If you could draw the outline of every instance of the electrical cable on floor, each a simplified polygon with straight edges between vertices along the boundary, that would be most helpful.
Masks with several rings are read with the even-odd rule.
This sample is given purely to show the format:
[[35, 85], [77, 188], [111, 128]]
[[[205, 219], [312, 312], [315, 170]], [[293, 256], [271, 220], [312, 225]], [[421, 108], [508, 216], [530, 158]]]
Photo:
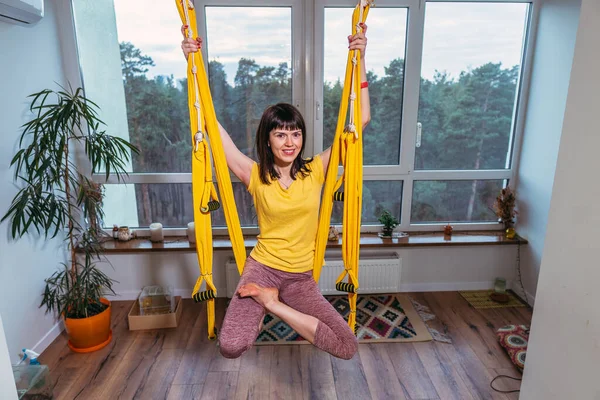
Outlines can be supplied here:
[[525, 303], [528, 304], [528, 297], [523, 284], [521, 270], [520, 265], [521, 267], [521, 256], [520, 258], [521, 250], [521, 243], [519, 240], [517, 247], [517, 258], [516, 260], [517, 266], [516, 270], [517, 274], [517, 278], [522, 292], [525, 300]]
[[513, 393], [520, 392], [520, 389], [514, 390], [504, 390], [496, 389], [493, 385], [494, 381], [495, 381], [499, 378], [507, 378], [512, 379], [518, 381], [522, 381], [522, 379], [521, 378], [517, 378], [506, 375], [498, 375], [490, 382], [490, 386], [494, 391], [502, 393]]

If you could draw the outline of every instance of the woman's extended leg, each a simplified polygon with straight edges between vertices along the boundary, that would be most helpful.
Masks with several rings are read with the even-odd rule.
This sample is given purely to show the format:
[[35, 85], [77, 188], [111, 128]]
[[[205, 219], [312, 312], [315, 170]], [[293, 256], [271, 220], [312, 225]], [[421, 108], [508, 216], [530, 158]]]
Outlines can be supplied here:
[[236, 358], [240, 356], [253, 345], [259, 333], [259, 325], [264, 317], [265, 312], [264, 308], [251, 297], [245, 298], [241, 298], [236, 294], [240, 287], [251, 282], [267, 287], [278, 287], [279, 285], [275, 275], [271, 273], [270, 269], [257, 262], [253, 259], [249, 257], [246, 261], [244, 271], [234, 295], [227, 309], [221, 330], [219, 334], [219, 341], [220, 351], [223, 356], [227, 358]]
[[251, 297], [266, 310], [282, 319], [289, 325], [299, 334], [305, 339], [314, 344], [314, 338], [318, 323], [318, 319], [310, 315], [302, 313], [296, 310], [279, 300], [279, 291], [274, 287], [267, 288], [259, 286], [253, 283], [249, 283], [239, 287], [238, 292], [241, 297]]
[[281, 282], [280, 292], [277, 284], [266, 284], [248, 279], [238, 286], [237, 293], [246, 299], [252, 299], [261, 309], [265, 309], [283, 320], [299, 334], [319, 348], [339, 358], [346, 359], [351, 359], [357, 351], [358, 342], [355, 336], [343, 318], [321, 294], [319, 289], [310, 272], [301, 274], [281, 272], [267, 268], [276, 281]]
[[[312, 277], [312, 273], [300, 274], [296, 279], [284, 283], [281, 288], [279, 296], [284, 303], [301, 313], [316, 319], [317, 323], [312, 342], [315, 346], [339, 358], [346, 359], [352, 359], [358, 348], [358, 340], [344, 319], [322, 295], [318, 286]], [[301, 331], [296, 331], [301, 335]]]

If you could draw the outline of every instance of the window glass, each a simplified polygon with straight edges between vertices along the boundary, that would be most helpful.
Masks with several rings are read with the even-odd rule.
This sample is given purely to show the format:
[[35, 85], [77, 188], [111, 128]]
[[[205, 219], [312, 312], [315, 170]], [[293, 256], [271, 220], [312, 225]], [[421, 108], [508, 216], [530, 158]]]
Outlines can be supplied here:
[[[388, 8], [378, 7], [370, 9], [367, 21], [368, 47], [366, 53], [366, 64], [372, 117], [370, 122], [363, 133], [364, 147], [364, 165], [395, 165], [399, 164], [404, 80], [405, 48], [407, 21], [407, 10], [403, 8]], [[325, 8], [324, 76], [323, 97], [323, 149], [328, 148], [332, 144], [337, 124], [348, 53], [348, 37], [351, 33], [351, 21], [353, 8]]]
[[496, 197], [504, 186], [504, 180], [475, 180], [471, 181], [465, 180], [432, 180], [430, 181], [414, 181], [413, 186], [413, 194], [411, 216], [411, 223], [458, 222], [497, 222], [499, 218], [496, 217], [492, 207]]
[[415, 159], [415, 169], [450, 169], [459, 170], [502, 169], [510, 167], [514, 111], [519, 79], [528, 3], [457, 3], [433, 2], [426, 5], [425, 23], [418, 119], [422, 126], [420, 144], [418, 138]]
[[[403, 181], [364, 181], [363, 186], [362, 224], [367, 225], [379, 224], [378, 217], [383, 210], [389, 210], [399, 221], [401, 216], [402, 195]], [[343, 215], [343, 202], [334, 201], [331, 220], [333, 224], [341, 224]], [[343, 184], [341, 189], [343, 191]]]
[[281, 102], [292, 103], [291, 39], [291, 7], [206, 7], [207, 44], [211, 93], [217, 117], [242, 152], [255, 159], [254, 148], [254, 139], [262, 113], [267, 106]]
[[[147, 227], [154, 222], [161, 222], [165, 228], [183, 227], [194, 220], [194, 214], [191, 184], [131, 184], [125, 185], [111, 184], [105, 185], [105, 194], [107, 198], [114, 199], [125, 196], [131, 197], [131, 193], [123, 193], [123, 189], [129, 192], [133, 190], [138, 201], [137, 214], [133, 215], [124, 213], [117, 202], [111, 201], [104, 206], [105, 216], [103, 226], [108, 227], [115, 225], [128, 225], [134, 227]], [[257, 226], [257, 221], [251, 196], [241, 182], [233, 182], [234, 197], [240, 220], [241, 226]], [[223, 204], [219, 209], [211, 213], [212, 227], [225, 227], [226, 223], [223, 211]]]

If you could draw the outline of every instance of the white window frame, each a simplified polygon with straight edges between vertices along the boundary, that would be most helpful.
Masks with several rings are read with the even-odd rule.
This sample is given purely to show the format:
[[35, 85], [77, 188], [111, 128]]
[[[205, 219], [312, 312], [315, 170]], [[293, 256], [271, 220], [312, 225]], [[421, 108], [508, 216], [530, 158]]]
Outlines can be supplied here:
[[[414, 224], [410, 222], [414, 181], [431, 180], [500, 180], [516, 182], [518, 163], [524, 126], [533, 56], [532, 51], [537, 24], [540, 0], [463, 0], [456, 3], [526, 3], [530, 5], [527, 18], [519, 79], [517, 85], [518, 91], [513, 113], [511, 140], [509, 146], [512, 150], [507, 169], [485, 170], [414, 170], [415, 146], [420, 84], [420, 77], [426, 6], [424, 0], [377, 0], [375, 7], [408, 8], [404, 90], [400, 164], [387, 166], [364, 166], [364, 181], [380, 180], [403, 181], [403, 189], [400, 224], [397, 229], [404, 231], [439, 231], [445, 223]], [[206, 70], [208, 66], [207, 50], [210, 46], [210, 40], [207, 36], [203, 8], [212, 6], [227, 7], [290, 7], [292, 11], [292, 100], [305, 117], [308, 132], [306, 149], [309, 156], [322, 152], [323, 124], [322, 112], [323, 96], [323, 57], [317, 56], [324, 53], [324, 7], [352, 7], [355, 2], [346, 0], [198, 0], [194, 2], [198, 10], [198, 28], [206, 43], [202, 51]], [[93, 180], [100, 183], [119, 184], [127, 183], [140, 184], [191, 183], [191, 173], [137, 173], [130, 175], [120, 182], [112, 175], [106, 182], [104, 174], [93, 175]], [[469, 223], [453, 223], [454, 230], [501, 230], [503, 225], [497, 223]], [[166, 235], [185, 235], [185, 227], [168, 229]], [[379, 230], [379, 225], [362, 225], [361, 232], [374, 232]], [[226, 234], [227, 228], [213, 228], [214, 234]], [[244, 228], [244, 232], [250, 234], [257, 233], [257, 228]], [[143, 235], [148, 234], [147, 229], [142, 228], [137, 231]], [[446, 0], [428, 0], [428, 2], [451, 2]], [[232, 175], [233, 183], [239, 181]]]
[[[199, 33], [203, 38], [205, 44], [202, 49], [202, 55], [206, 71], [208, 71], [208, 50], [210, 46], [210, 39], [207, 34], [207, 29], [204, 8], [213, 6], [220, 7], [268, 7], [291, 8], [292, 44], [292, 102], [303, 112], [306, 108], [304, 91], [305, 85], [304, 77], [306, 68], [303, 60], [305, 52], [303, 36], [304, 32], [304, 2], [300, 0], [262, 0], [249, 2], [244, 0], [229, 0], [225, 1], [215, 0], [195, 0], [194, 4], [196, 8], [197, 26]], [[112, 174], [107, 181], [102, 173], [93, 175], [93, 180], [100, 183], [121, 184], [192, 184], [192, 173], [132, 173], [118, 181]], [[186, 226], [176, 228], [165, 228], [165, 234], [177, 236], [186, 235]], [[217, 235], [227, 235], [227, 227], [213, 227], [213, 233]], [[149, 228], [140, 227], [135, 230], [141, 236], [149, 236]], [[258, 227], [244, 227], [244, 233], [251, 234], [258, 234]], [[238, 178], [231, 174], [231, 182], [240, 182]], [[307, 141], [307, 147], [312, 145], [312, 136]]]
[[[535, 34], [539, 0], [463, 0], [456, 3], [524, 3], [530, 5], [528, 12], [524, 31], [523, 48], [521, 55], [521, 67], [517, 85], [516, 101], [513, 110], [512, 125], [509, 146], [511, 154], [507, 161], [507, 169], [471, 170], [414, 170], [410, 172], [404, 189], [403, 204], [403, 210], [407, 210], [409, 219], [412, 203], [413, 181], [432, 180], [502, 180], [509, 181], [513, 186], [516, 181], [518, 161], [520, 153], [523, 130], [525, 119], [526, 101], [529, 88], [529, 81], [533, 56], [533, 52], [527, 50], [533, 48], [533, 42]], [[454, 230], [503, 230], [503, 225], [499, 223], [482, 223], [471, 222], [467, 223], [453, 223]], [[401, 227], [408, 227], [407, 230], [437, 231], [445, 223], [408, 224], [403, 220]], [[425, 20], [424, 7], [422, 8], [420, 25], [424, 28]], [[447, 3], [451, 1], [437, 0], [428, 0], [427, 2], [434, 3], [438, 2]], [[416, 124], [415, 122], [414, 136], [416, 139]], [[423, 40], [423, 34], [420, 38], [422, 48]], [[411, 144], [413, 150], [414, 148], [414, 139]], [[418, 110], [414, 110], [415, 118]], [[412, 163], [414, 164], [414, 151]]]
[[[403, 98], [404, 110], [402, 114], [401, 130], [400, 165], [363, 166], [363, 181], [377, 180], [396, 181], [403, 181], [403, 199], [401, 207], [401, 223], [397, 229], [402, 230], [409, 230], [409, 227], [402, 225], [406, 221], [405, 214], [406, 181], [410, 174], [411, 166], [414, 162], [414, 151], [410, 152], [406, 142], [411, 135], [407, 135], [410, 126], [416, 126], [416, 111], [409, 115], [410, 110], [416, 110], [418, 103], [418, 96], [408, 95], [406, 93], [418, 93], [420, 78], [420, 65], [421, 51], [417, 40], [409, 40], [422, 34], [422, 28], [419, 30], [418, 14], [423, 13], [419, 0], [378, 0], [374, 7], [399, 8], [407, 9], [407, 24], [404, 75], [404, 89]], [[342, 0], [316, 0], [315, 19], [317, 37], [315, 39], [314, 54], [324, 54], [324, 9], [330, 7], [353, 7], [352, 3]], [[315, 83], [314, 91], [315, 95], [315, 110], [322, 109], [323, 99], [324, 57], [315, 57], [314, 63]], [[315, 153], [323, 152], [323, 119], [322, 114], [313, 119], [313, 129], [315, 133]], [[361, 227], [361, 232], [375, 232], [380, 230], [380, 225], [364, 224]], [[368, 56], [366, 56], [366, 68], [369, 69]], [[369, 22], [367, 17], [367, 26]], [[414, 136], [412, 138], [414, 144]]]
[[[429, 223], [411, 223], [411, 216], [414, 181], [439, 180], [449, 181], [456, 180], [504, 180], [512, 183], [516, 180], [518, 160], [525, 117], [525, 111], [533, 53], [527, 50], [533, 48], [533, 41], [537, 18], [538, 0], [464, 0], [456, 3], [525, 3], [530, 4], [525, 31], [524, 46], [521, 56], [521, 68], [517, 86], [517, 99], [513, 111], [512, 125], [509, 147], [511, 155], [507, 161], [507, 169], [477, 170], [414, 170], [414, 166], [422, 55], [424, 35], [426, 2], [422, 0], [377, 0], [376, 7], [408, 8], [408, 15], [404, 83], [400, 165], [383, 166], [364, 166], [364, 181], [373, 180], [402, 180], [403, 190], [400, 224], [396, 229], [403, 231], [438, 231], [447, 223], [443, 222]], [[352, 7], [346, 0], [316, 0], [315, 19], [316, 23], [315, 54], [324, 54], [324, 7]], [[320, 79], [311, 79], [315, 84], [314, 91], [315, 95], [314, 110], [322, 109], [323, 99], [323, 57], [315, 57], [314, 66], [315, 76]], [[500, 223], [478, 222], [451, 222], [455, 230], [499, 230], [503, 227]], [[315, 137], [315, 153], [322, 151], [323, 135], [323, 117], [313, 118]], [[361, 225], [361, 232], [371, 232], [378, 229], [379, 225]], [[428, 2], [453, 2], [446, 0], [428, 0]]]

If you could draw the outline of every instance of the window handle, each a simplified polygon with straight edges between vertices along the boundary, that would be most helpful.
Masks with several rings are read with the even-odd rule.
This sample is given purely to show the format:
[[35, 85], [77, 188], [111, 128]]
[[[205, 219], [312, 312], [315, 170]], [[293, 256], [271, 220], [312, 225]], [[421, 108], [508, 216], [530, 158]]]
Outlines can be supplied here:
[[319, 120], [320, 119], [319, 114], [320, 116], [321, 107], [320, 102], [317, 101], [316, 104], [316, 120]]
[[422, 126], [422, 125], [419, 121], [417, 124], [416, 138], [416, 142], [415, 146], [418, 148], [421, 147]]

